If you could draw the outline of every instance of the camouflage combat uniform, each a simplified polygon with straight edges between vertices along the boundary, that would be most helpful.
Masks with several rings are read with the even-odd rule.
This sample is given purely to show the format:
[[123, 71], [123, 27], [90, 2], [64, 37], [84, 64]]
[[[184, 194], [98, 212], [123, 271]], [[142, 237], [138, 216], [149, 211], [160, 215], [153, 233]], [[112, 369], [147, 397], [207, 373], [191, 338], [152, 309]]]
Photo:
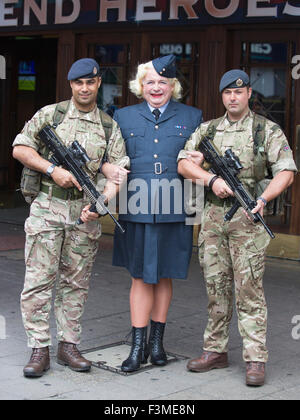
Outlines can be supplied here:
[[[228, 340], [229, 326], [233, 310], [233, 283], [235, 288], [236, 306], [239, 330], [243, 340], [243, 357], [245, 361], [255, 361], [266, 362], [268, 357], [266, 345], [267, 309], [263, 287], [263, 277], [265, 265], [265, 252], [270, 240], [261, 223], [255, 224], [248, 220], [240, 208], [230, 222], [224, 222], [224, 216], [232, 206], [232, 198], [221, 200], [210, 191], [207, 196], [199, 239], [199, 251], [200, 265], [203, 267], [208, 297], [208, 310], [209, 318], [204, 337], [204, 350], [221, 353], [228, 351]], [[243, 119], [235, 123], [228, 122], [227, 113], [217, 126], [214, 143], [222, 154], [229, 148], [238, 156], [243, 166], [239, 177], [248, 191], [254, 194], [256, 181], [254, 170], [253, 135], [252, 136], [253, 114], [251, 110]], [[273, 176], [284, 170], [297, 171], [288, 142], [280, 127], [271, 121], [267, 119], [265, 131], [264, 151], [267, 165], [272, 171]], [[202, 136], [206, 134], [210, 122], [203, 123], [186, 143], [185, 150], [195, 151], [201, 141]], [[186, 158], [185, 151], [181, 151], [177, 159]]]
[[[81, 329], [80, 321], [88, 294], [89, 282], [93, 263], [98, 249], [99, 239], [101, 235], [101, 225], [97, 220], [77, 226], [76, 222], [80, 215], [83, 207], [90, 202], [74, 188], [68, 190], [68, 196], [61, 197], [59, 193], [65, 194], [67, 190], [60, 188], [49, 178], [42, 176], [42, 189], [46, 187], [49, 193], [41, 192], [31, 205], [29, 218], [25, 222], [26, 239], [25, 254], [26, 271], [24, 288], [21, 297], [21, 307], [23, 320], [28, 338], [28, 346], [33, 348], [48, 347], [51, 343], [49, 325], [52, 291], [56, 283], [55, 311], [58, 335], [58, 340], [78, 344], [80, 340]], [[76, 140], [85, 148], [91, 160], [87, 165], [87, 173], [94, 181], [106, 148], [108, 162], [124, 167], [128, 165], [129, 160], [126, 155], [124, 142], [118, 125], [113, 121], [112, 133], [107, 146], [104, 130], [101, 123], [99, 112], [97, 108], [88, 113], [80, 112], [71, 100], [69, 109], [56, 131], [62, 141], [67, 147]], [[47, 123], [52, 124], [56, 105], [49, 105], [37, 112], [16, 138], [12, 146], [25, 145], [37, 150], [41, 155], [45, 157], [45, 148], [36, 137], [43, 124]]]

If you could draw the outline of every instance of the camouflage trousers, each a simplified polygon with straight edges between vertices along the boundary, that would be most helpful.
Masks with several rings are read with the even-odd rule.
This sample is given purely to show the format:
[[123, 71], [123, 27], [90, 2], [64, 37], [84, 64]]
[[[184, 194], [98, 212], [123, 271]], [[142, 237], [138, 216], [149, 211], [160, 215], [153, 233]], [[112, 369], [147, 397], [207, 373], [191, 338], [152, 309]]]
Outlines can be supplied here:
[[49, 321], [50, 316], [53, 290], [56, 284], [56, 294], [54, 304], [58, 340], [79, 344], [81, 332], [80, 320], [84, 310], [84, 305], [88, 297], [89, 281], [101, 234], [101, 225], [97, 222], [91, 222], [77, 226], [76, 222], [85, 203], [81, 200], [67, 201], [49, 197], [41, 192], [31, 206], [30, 214], [25, 223], [26, 238], [25, 253], [26, 274], [24, 287], [21, 297], [21, 308], [23, 321], [28, 339], [28, 346], [32, 348], [51, 346], [51, 339]]
[[224, 222], [224, 216], [231, 207], [227, 205], [219, 206], [208, 202], [205, 207], [202, 227], [199, 237], [199, 253], [200, 263], [203, 268], [208, 298], [208, 323], [204, 335], [204, 350], [222, 353], [228, 351], [229, 327], [233, 312], [234, 288], [239, 331], [243, 340], [243, 360], [248, 361], [257, 361], [266, 362], [268, 358], [268, 352], [266, 346], [267, 310], [263, 287], [263, 277], [265, 266], [265, 252], [270, 239], [261, 224], [255, 224], [248, 220], [240, 208], [230, 222]]

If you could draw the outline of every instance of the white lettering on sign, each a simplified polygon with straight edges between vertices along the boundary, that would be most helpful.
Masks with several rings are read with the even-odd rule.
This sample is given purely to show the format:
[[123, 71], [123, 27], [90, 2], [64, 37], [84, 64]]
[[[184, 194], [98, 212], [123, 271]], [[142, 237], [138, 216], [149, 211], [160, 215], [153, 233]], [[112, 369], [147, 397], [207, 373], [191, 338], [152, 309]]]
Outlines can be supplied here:
[[136, 21], [158, 20], [162, 20], [162, 12], [145, 12], [145, 8], [150, 7], [156, 7], [156, 0], [137, 0], [136, 7]]
[[0, 2], [0, 27], [3, 26], [17, 26], [19, 21], [15, 18], [7, 17], [14, 14], [14, 10], [12, 6], [10, 7], [6, 6], [9, 4], [18, 3], [18, 0], [6, 0]]
[[289, 2], [288, 1], [283, 11], [283, 14], [286, 14], [294, 16], [300, 16], [300, 6], [293, 6], [289, 4]]
[[300, 79], [300, 55], [295, 55], [292, 59], [292, 64], [296, 64], [294, 68], [293, 66], [292, 73], [292, 77], [295, 81], [296, 80]]
[[198, 2], [198, 0], [170, 0], [170, 19], [178, 19], [179, 9], [180, 7], [184, 8], [185, 12], [186, 12], [188, 19], [197, 19], [198, 17], [194, 10], [192, 6]]
[[251, 44], [251, 51], [252, 53], [263, 54], [268, 55], [272, 53], [272, 45], [267, 43], [263, 44], [258, 43], [256, 44]]
[[[37, 26], [37, 20], [39, 25], [69, 25], [75, 22], [81, 25], [93, 25], [110, 22], [109, 10], [117, 10], [117, 22], [127, 22], [127, 13], [130, 13], [130, 21], [134, 15], [137, 22], [150, 21], [159, 21], [163, 23], [170, 21], [199, 20], [199, 23], [206, 23], [206, 14], [217, 20], [225, 19], [233, 16], [239, 10], [244, 17], [240, 17], [240, 12], [235, 19], [243, 22], [249, 18], [264, 18], [287, 19], [287, 16], [300, 16], [300, 6], [291, 5], [287, 0], [284, 4], [270, 0], [227, 0], [224, 7], [220, 7], [217, 0], [166, 0], [162, 2], [155, 0], [138, 0], [130, 3], [126, 0], [97, 0], [94, 10], [89, 4], [87, 14], [83, 13], [83, 0], [0, 0], [0, 28], [30, 26]], [[168, 16], [165, 11], [169, 11]], [[182, 12], [186, 13], [182, 17]]]
[[121, 22], [126, 21], [127, 0], [99, 0], [100, 2], [100, 15], [99, 22], [107, 22], [108, 18], [107, 13], [109, 9], [118, 9], [118, 20], [116, 21]]
[[41, 24], [43, 25], [47, 24], [47, 0], [42, 0], [41, 3], [41, 7], [40, 7], [36, 4], [35, 0], [24, 0], [24, 26], [30, 25], [30, 11], [32, 11], [35, 15]]
[[229, 4], [226, 8], [220, 9], [215, 6], [215, 1], [213, 0], [205, 0], [205, 7], [208, 13], [212, 16], [218, 18], [223, 18], [228, 17], [235, 13], [239, 6], [239, 0], [231, 0]]
[[277, 15], [277, 6], [269, 7], [258, 7], [258, 3], [270, 3], [271, 0], [250, 0], [252, 1], [248, 1], [248, 12], [247, 17], [254, 17], [263, 16], [268, 17], [266, 16], [276, 17]]
[[81, 8], [80, 1], [81, 0], [71, 0], [73, 4], [73, 10], [71, 14], [67, 16], [63, 16], [63, 6], [64, 0], [56, 0], [55, 17], [55, 24], [68, 24], [72, 23], [79, 17]]

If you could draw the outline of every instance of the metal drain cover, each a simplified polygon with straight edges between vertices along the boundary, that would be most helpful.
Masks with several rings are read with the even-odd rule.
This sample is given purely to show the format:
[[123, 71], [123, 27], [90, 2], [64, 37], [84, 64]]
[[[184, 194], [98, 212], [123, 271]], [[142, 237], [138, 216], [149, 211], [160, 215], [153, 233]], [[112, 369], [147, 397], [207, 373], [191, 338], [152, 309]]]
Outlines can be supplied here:
[[[128, 355], [129, 355], [131, 343], [126, 342], [122, 341], [124, 342], [120, 342], [87, 350], [81, 352], [87, 360], [91, 361], [93, 366], [98, 368], [107, 370], [123, 375], [130, 375], [134, 374], [157, 367], [151, 364], [149, 356], [148, 364], [142, 364], [140, 370], [133, 372], [123, 372], [121, 369], [122, 362], [127, 359]], [[169, 352], [166, 352], [168, 360], [168, 363], [187, 359], [187, 357], [173, 354]]]

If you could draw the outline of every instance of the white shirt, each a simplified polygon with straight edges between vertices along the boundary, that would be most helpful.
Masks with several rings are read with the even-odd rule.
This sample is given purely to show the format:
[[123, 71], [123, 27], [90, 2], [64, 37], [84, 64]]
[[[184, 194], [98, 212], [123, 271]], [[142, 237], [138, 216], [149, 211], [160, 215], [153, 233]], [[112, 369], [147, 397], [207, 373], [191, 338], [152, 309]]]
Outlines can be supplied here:
[[[163, 113], [166, 109], [169, 104], [170, 101], [169, 100], [166, 104], [159, 108], [157, 108], [161, 113], [162, 115]], [[147, 103], [149, 108], [151, 112], [152, 113], [154, 109], [157, 109], [153, 107], [148, 103]]]

